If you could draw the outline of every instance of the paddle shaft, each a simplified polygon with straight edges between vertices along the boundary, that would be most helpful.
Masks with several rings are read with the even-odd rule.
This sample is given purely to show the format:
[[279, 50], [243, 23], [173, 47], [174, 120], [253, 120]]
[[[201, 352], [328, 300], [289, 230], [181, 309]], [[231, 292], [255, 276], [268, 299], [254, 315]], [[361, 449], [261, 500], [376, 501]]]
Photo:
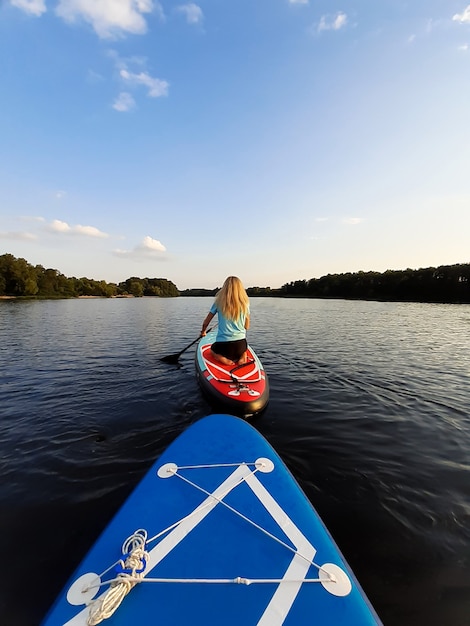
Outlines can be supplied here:
[[[160, 360], [170, 362], [177, 362], [180, 356], [193, 345], [198, 341], [200, 340], [201, 336], [199, 336], [187, 346], [180, 351], [180, 352], [164, 357]], [[211, 331], [212, 329], [211, 327], [207, 332], [207, 333]]]

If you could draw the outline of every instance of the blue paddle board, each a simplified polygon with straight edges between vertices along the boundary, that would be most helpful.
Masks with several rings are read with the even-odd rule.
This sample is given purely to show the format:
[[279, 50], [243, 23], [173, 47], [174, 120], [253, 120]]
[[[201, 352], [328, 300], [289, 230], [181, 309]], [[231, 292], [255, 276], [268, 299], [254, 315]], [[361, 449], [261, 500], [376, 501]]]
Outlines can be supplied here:
[[144, 477], [88, 553], [44, 620], [43, 626], [81, 626], [97, 624], [104, 620], [110, 626], [157, 624], [161, 626], [228, 626], [376, 625], [381, 623], [346, 562], [314, 509], [280, 458], [266, 440], [245, 420], [227, 415], [210, 415], [193, 424], [171, 444]]

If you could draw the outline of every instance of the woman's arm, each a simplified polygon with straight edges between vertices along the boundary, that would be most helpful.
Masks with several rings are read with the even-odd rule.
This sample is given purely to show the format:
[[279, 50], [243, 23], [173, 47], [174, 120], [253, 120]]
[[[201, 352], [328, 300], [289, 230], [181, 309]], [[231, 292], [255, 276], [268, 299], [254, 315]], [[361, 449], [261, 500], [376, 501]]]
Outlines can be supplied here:
[[246, 317], [244, 326], [246, 330], [249, 330], [250, 326], [250, 317], [248, 314]]
[[210, 312], [209, 312], [203, 322], [201, 332], [201, 337], [204, 337], [206, 334], [206, 329], [215, 314]]

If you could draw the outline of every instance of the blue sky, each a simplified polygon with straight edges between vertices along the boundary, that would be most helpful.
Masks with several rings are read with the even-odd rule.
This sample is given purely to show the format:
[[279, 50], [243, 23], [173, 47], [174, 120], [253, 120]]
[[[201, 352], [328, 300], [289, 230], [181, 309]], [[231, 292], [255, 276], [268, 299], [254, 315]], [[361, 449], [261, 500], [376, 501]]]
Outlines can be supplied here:
[[119, 282], [131, 276], [169, 278], [180, 288], [220, 286], [227, 275], [239, 275], [247, 286], [280, 286], [287, 282], [341, 272], [414, 268], [470, 262], [470, 3], [459, 0], [206, 0], [195, 2], [144, 0], [4, 0], [0, 5], [0, 250], [72, 276]]

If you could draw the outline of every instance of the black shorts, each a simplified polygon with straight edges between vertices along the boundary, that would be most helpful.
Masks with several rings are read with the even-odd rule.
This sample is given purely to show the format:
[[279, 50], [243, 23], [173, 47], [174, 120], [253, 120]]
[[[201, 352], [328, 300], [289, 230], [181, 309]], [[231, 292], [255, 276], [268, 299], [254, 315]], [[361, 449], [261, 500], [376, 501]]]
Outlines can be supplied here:
[[212, 344], [211, 348], [213, 352], [217, 354], [225, 357], [230, 360], [234, 361], [238, 361], [242, 356], [247, 349], [247, 342], [246, 338], [238, 340], [223, 342], [216, 342]]

